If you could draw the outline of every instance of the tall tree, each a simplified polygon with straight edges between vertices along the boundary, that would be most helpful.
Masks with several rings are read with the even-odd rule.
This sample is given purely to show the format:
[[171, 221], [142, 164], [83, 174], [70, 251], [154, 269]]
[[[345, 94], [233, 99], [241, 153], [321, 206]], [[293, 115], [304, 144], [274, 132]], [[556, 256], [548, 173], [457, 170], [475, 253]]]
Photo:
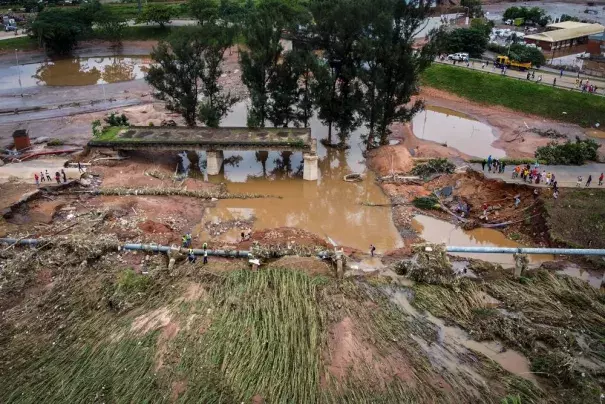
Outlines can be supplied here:
[[217, 82], [221, 74], [220, 64], [224, 50], [230, 45], [229, 38], [217, 39], [216, 28], [205, 27], [192, 31], [180, 32], [169, 37], [168, 41], [162, 41], [153, 50], [151, 55], [155, 62], [150, 68], [146, 77], [146, 81], [158, 90], [158, 98], [166, 101], [167, 108], [181, 114], [184, 118], [188, 126], [195, 126], [198, 116], [198, 98], [201, 92], [205, 97], [201, 109], [203, 122], [211, 126], [217, 126], [221, 119], [227, 112], [234, 101], [230, 94], [222, 94], [222, 88]]
[[267, 118], [276, 127], [281, 126], [285, 128], [292, 122], [298, 127], [298, 116], [295, 108], [298, 103], [300, 92], [298, 80], [301, 73], [301, 67], [294, 51], [289, 51], [283, 57], [282, 62], [276, 65], [270, 78], [267, 87], [268, 93]]
[[263, 0], [247, 13], [243, 31], [246, 49], [240, 52], [240, 62], [242, 69], [242, 80], [249, 90], [251, 102], [248, 112], [248, 125], [252, 127], [263, 127], [268, 117], [269, 83], [276, 70], [282, 56], [283, 49], [280, 42], [283, 32], [289, 28], [294, 29], [302, 14], [301, 10], [289, 3], [278, 0]]
[[384, 11], [373, 16], [372, 30], [364, 45], [366, 64], [361, 78], [364, 82], [365, 92], [363, 114], [370, 132], [368, 148], [378, 144], [386, 144], [390, 132], [389, 128], [393, 122], [409, 121], [423, 106], [422, 101], [418, 100], [411, 106], [407, 106], [418, 86], [420, 73], [429, 66], [441, 45], [441, 32], [433, 31], [428, 36], [429, 42], [419, 51], [414, 50], [414, 38], [419, 31], [430, 10], [430, 3], [422, 0], [413, 0], [407, 3], [396, 0], [380, 0], [386, 3], [379, 8]]
[[324, 50], [325, 63], [320, 64], [317, 73], [317, 81], [314, 87], [314, 91], [316, 95], [316, 103], [319, 109], [319, 117], [328, 127], [328, 143], [332, 144], [332, 126], [336, 125], [340, 142], [340, 146], [344, 146], [350, 133], [360, 125], [360, 120], [357, 113], [362, 101], [362, 93], [357, 78], [362, 58], [360, 43], [367, 25], [367, 13], [373, 6], [369, 0], [312, 0], [309, 5], [315, 22], [315, 39], [319, 48]]
[[231, 92], [224, 93], [222, 87], [218, 81], [222, 73], [221, 65], [225, 51], [232, 43], [232, 36], [229, 31], [217, 26], [207, 26], [204, 31], [210, 42], [203, 52], [203, 58], [204, 64], [201, 79], [203, 86], [202, 94], [205, 98], [200, 102], [198, 112], [199, 118], [207, 127], [218, 127], [221, 120], [229, 111], [232, 106], [238, 101], [238, 98], [232, 95]]
[[190, 12], [193, 17], [198, 20], [198, 24], [202, 26], [216, 22], [219, 15], [219, 4], [218, 0], [188, 0], [187, 4]]

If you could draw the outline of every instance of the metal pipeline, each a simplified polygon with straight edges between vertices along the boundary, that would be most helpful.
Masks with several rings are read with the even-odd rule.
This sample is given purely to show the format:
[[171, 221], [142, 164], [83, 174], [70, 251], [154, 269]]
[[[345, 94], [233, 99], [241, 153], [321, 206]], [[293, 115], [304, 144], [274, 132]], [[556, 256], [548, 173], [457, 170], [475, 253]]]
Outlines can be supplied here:
[[578, 249], [556, 248], [523, 248], [521, 247], [517, 248], [495, 247], [475, 247], [453, 246], [446, 246], [446, 252], [473, 253], [483, 253], [520, 254], [546, 254], [569, 255], [586, 255], [605, 256], [605, 249]]
[[[188, 252], [188, 248], [175, 247], [152, 244], [132, 244], [128, 243], [118, 247], [119, 250], [125, 250], [142, 251], [160, 253], [167, 253], [172, 250], [184, 252]], [[213, 256], [233, 258], [247, 258], [251, 257], [251, 252], [247, 250], [213, 250], [207, 249], [208, 256]], [[36, 245], [41, 241], [38, 239], [26, 239], [4, 238], [0, 238], [0, 244], [35, 245]], [[330, 252], [324, 251], [317, 254], [318, 257], [324, 259], [330, 257]], [[193, 249], [194, 256], [195, 255], [204, 256], [204, 249]]]

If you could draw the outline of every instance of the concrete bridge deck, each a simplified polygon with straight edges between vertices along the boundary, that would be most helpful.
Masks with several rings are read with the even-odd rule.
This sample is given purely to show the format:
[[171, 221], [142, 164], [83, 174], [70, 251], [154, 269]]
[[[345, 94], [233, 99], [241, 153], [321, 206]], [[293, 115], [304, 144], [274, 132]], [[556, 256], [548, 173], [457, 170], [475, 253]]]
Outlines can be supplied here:
[[88, 143], [88, 147], [98, 147], [125, 150], [155, 149], [162, 150], [222, 150], [254, 150], [314, 152], [310, 128], [266, 128], [252, 129], [244, 127], [222, 127], [218, 128], [196, 127], [192, 128], [184, 127], [155, 127], [134, 126], [126, 128], [111, 128], [105, 133]]
[[298, 151], [303, 153], [304, 168], [303, 173], [303, 180], [318, 180], [318, 167], [316, 149], [316, 140], [311, 137], [311, 128], [266, 128], [252, 129], [244, 127], [222, 127], [218, 128], [196, 127], [192, 128], [184, 127], [156, 127], [132, 126], [125, 128], [110, 127], [105, 132], [88, 143], [89, 148], [110, 148], [116, 150], [205, 150], [207, 157], [207, 175], [218, 175], [223, 165], [224, 150]]

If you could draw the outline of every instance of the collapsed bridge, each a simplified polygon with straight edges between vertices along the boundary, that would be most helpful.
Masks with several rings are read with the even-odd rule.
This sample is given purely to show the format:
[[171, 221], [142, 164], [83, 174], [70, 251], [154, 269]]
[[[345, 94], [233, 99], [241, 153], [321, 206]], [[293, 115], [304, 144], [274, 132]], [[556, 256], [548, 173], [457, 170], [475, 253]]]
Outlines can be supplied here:
[[182, 150], [205, 151], [207, 155], [207, 175], [218, 175], [224, 162], [224, 150], [285, 151], [302, 152], [304, 164], [303, 179], [308, 180], [318, 180], [318, 162], [316, 140], [311, 137], [311, 128], [264, 128], [252, 129], [244, 127], [222, 127], [218, 128], [198, 127], [156, 127], [133, 126], [122, 128], [111, 128], [88, 143], [88, 148], [109, 148], [115, 150]]

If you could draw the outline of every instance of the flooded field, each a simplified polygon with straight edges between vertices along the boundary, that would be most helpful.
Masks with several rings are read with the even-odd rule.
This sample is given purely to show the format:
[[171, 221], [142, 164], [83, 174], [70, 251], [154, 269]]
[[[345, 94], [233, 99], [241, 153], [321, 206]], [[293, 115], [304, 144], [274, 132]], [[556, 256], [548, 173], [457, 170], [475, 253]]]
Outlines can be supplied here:
[[[351, 149], [344, 151], [328, 150], [318, 142], [320, 179], [316, 182], [302, 180], [302, 154], [286, 152], [225, 152], [225, 165], [220, 175], [208, 177], [211, 182], [224, 182], [230, 192], [252, 192], [282, 196], [282, 199], [220, 200], [215, 208], [207, 209], [204, 222], [253, 220], [253, 229], [273, 228], [285, 226], [296, 227], [315, 233], [338, 244], [367, 251], [370, 244], [375, 244], [379, 253], [403, 246], [401, 238], [392, 221], [390, 208], [365, 206], [361, 203], [387, 204], [389, 200], [375, 183], [373, 174], [366, 170], [361, 147], [361, 130], [351, 136]], [[223, 122], [223, 126], [245, 126], [246, 105], [240, 102]], [[313, 137], [320, 139], [326, 136], [328, 130], [315, 118], [311, 124]], [[364, 180], [356, 183], [344, 182], [343, 176], [352, 172], [365, 173]], [[220, 240], [231, 241], [239, 236], [239, 229], [221, 234]], [[204, 225], [197, 227], [199, 233], [203, 232]]]
[[478, 380], [483, 380], [481, 376], [477, 374], [464, 362], [468, 351], [473, 351], [484, 355], [497, 363], [506, 370], [519, 376], [535, 382], [537, 381], [530, 370], [530, 362], [522, 353], [512, 350], [506, 350], [499, 341], [487, 341], [479, 342], [470, 338], [467, 332], [456, 326], [447, 326], [444, 321], [428, 313], [419, 313], [410, 303], [410, 299], [405, 289], [385, 289], [391, 300], [405, 312], [413, 317], [428, 321], [438, 328], [438, 340], [436, 344], [429, 344], [417, 336], [414, 338], [426, 352], [435, 364], [442, 366], [453, 372], [466, 372]]
[[497, 139], [493, 132], [492, 128], [488, 125], [478, 121], [467, 115], [450, 109], [434, 106], [427, 106], [425, 110], [417, 114], [412, 120], [412, 127], [414, 134], [417, 138], [436, 142], [458, 150], [471, 156], [484, 157], [490, 155], [496, 158], [505, 157], [506, 155], [505, 151], [492, 146], [492, 143]]
[[[512, 240], [506, 238], [504, 234], [494, 229], [480, 228], [467, 231], [460, 228], [451, 223], [440, 220], [428, 216], [420, 215], [416, 215], [412, 221], [412, 226], [419, 234], [425, 240], [432, 243], [445, 243], [449, 245], [464, 246], [507, 247], [520, 247], [521, 245]], [[514, 260], [512, 254], [479, 254], [453, 253], [453, 255], [462, 257], [479, 259], [504, 265], [514, 266]], [[554, 256], [547, 254], [541, 255], [529, 255], [530, 264], [540, 264], [541, 262], [553, 260]]]
[[14, 89], [19, 88], [19, 77], [24, 88], [38, 86], [80, 86], [127, 81], [143, 78], [146, 70], [151, 61], [148, 57], [115, 56], [114, 57], [77, 58], [50, 60], [43, 62], [9, 67], [0, 69], [0, 89]]

